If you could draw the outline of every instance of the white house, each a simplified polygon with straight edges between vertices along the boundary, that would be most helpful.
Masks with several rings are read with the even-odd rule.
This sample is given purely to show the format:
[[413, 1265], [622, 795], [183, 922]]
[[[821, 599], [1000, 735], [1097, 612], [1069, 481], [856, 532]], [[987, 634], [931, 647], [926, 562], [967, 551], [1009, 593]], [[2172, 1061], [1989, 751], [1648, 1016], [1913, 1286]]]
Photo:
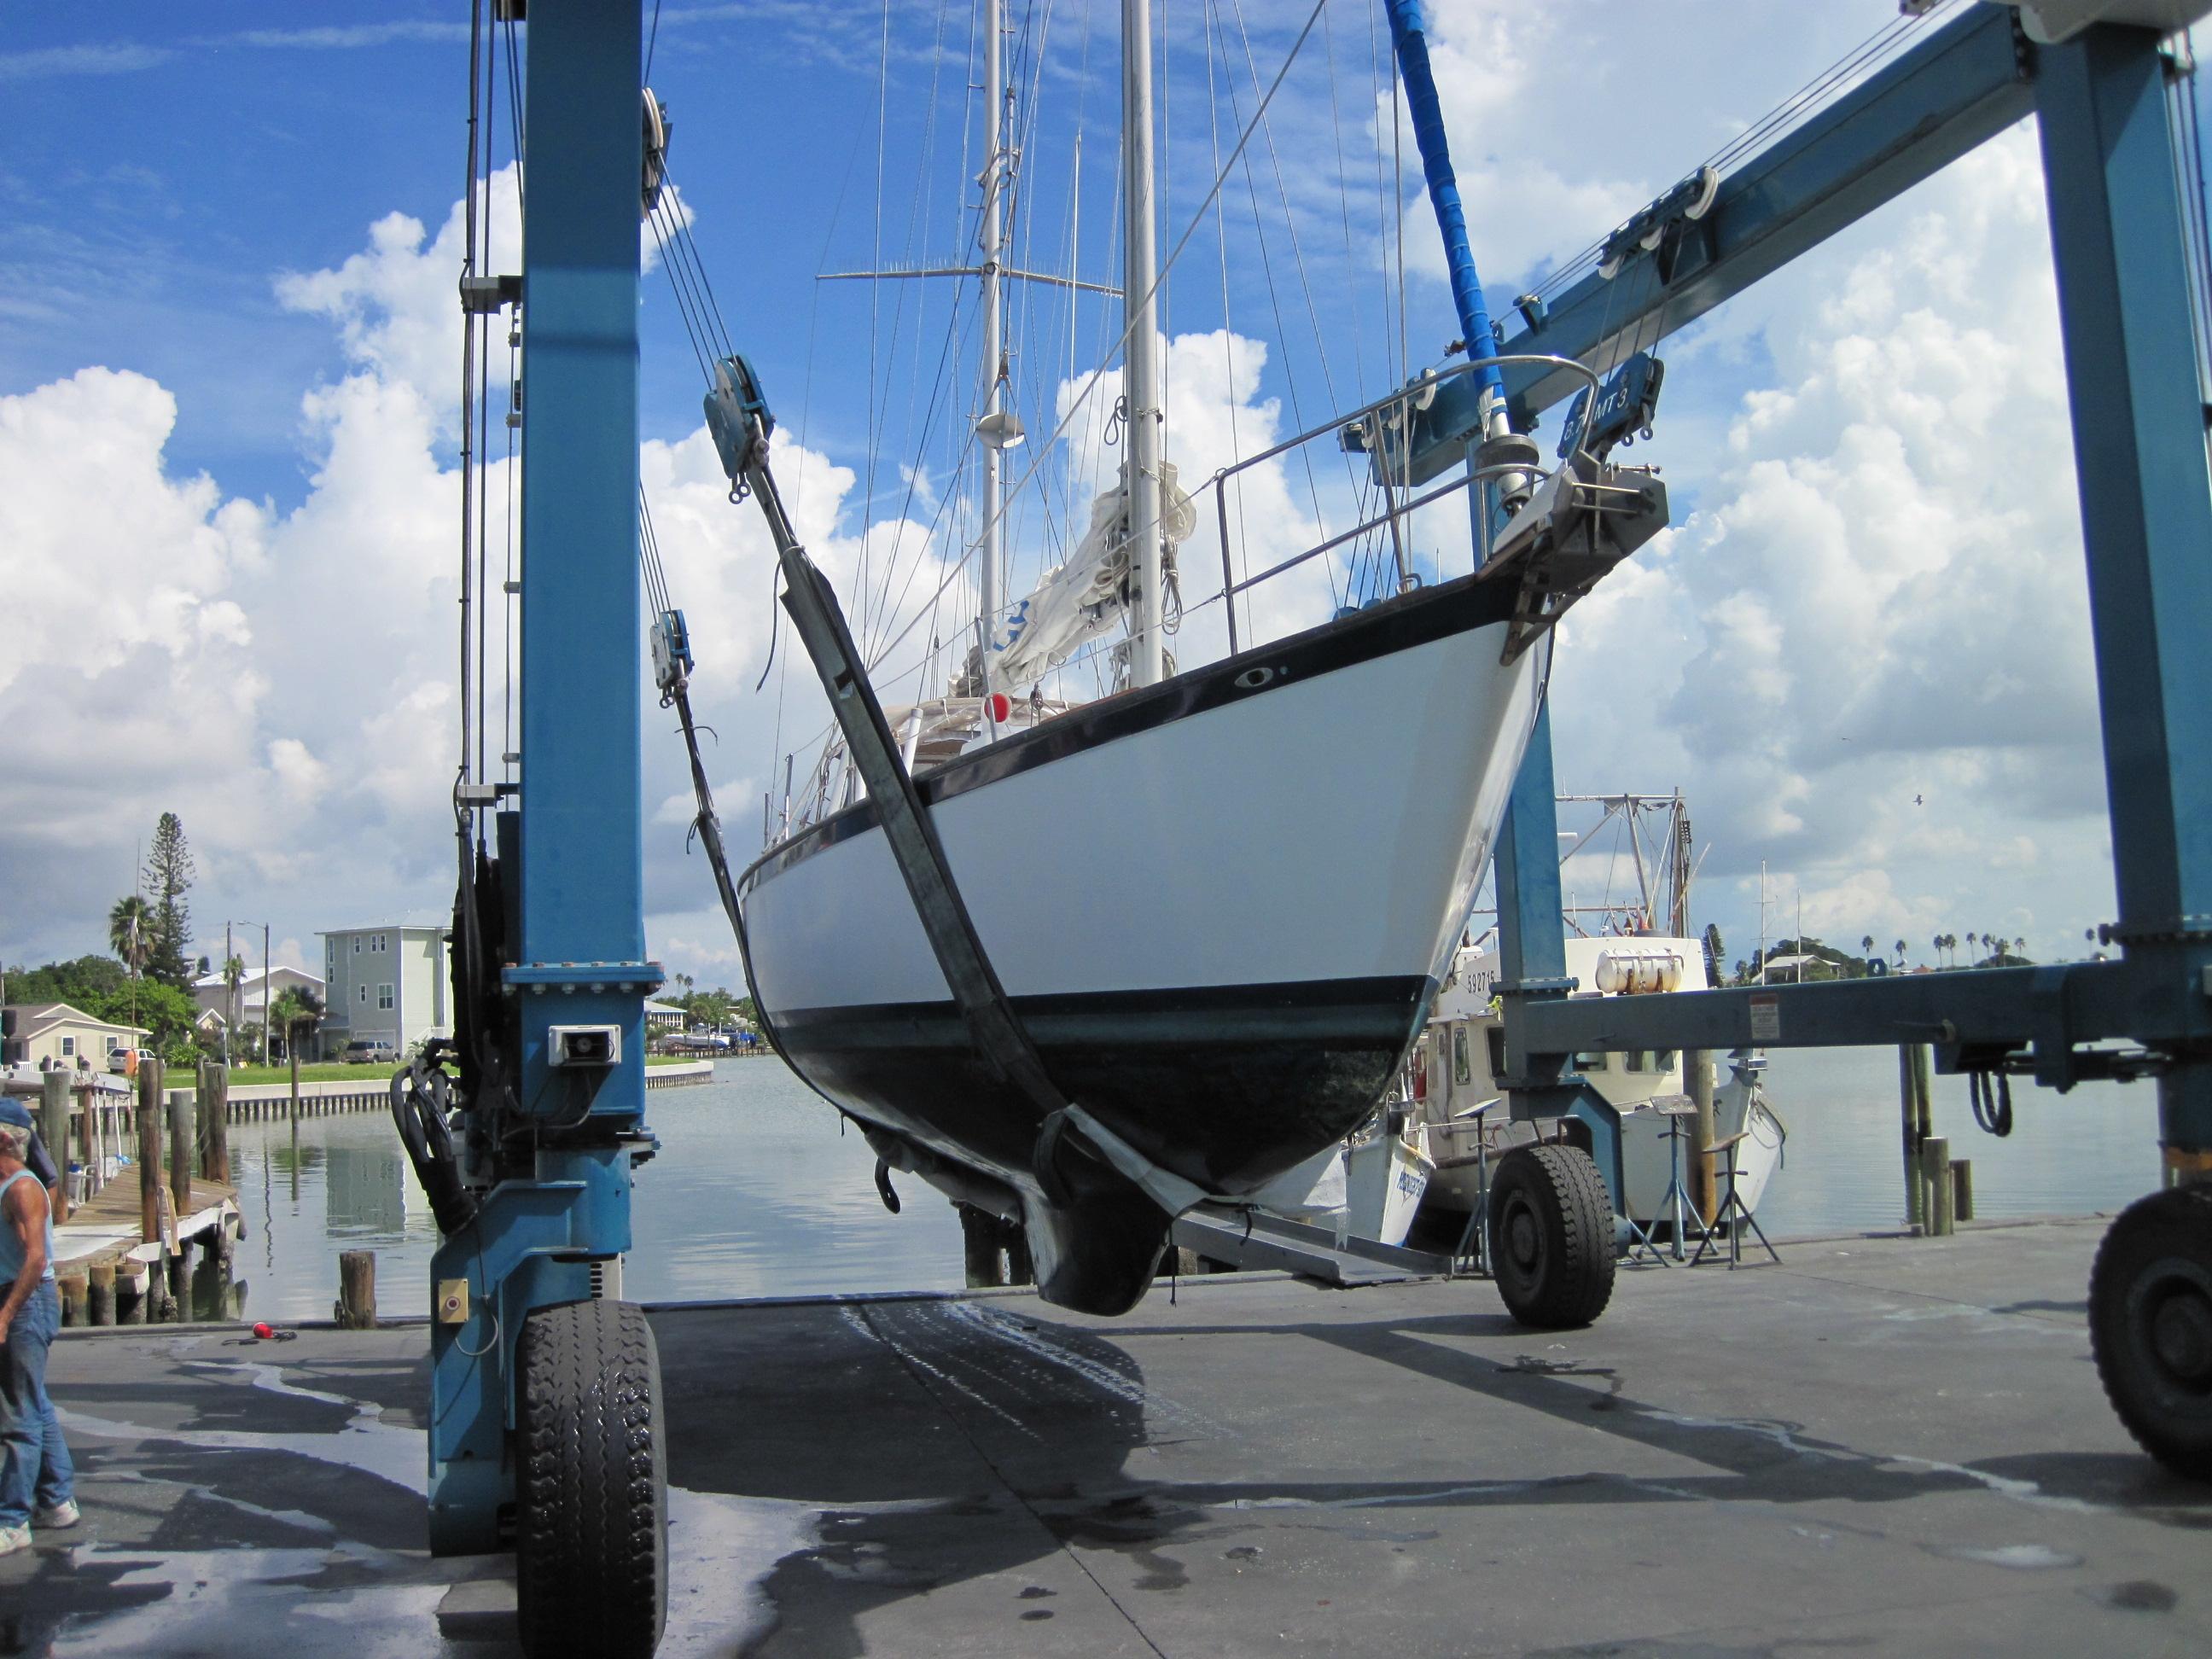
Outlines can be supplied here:
[[148, 1029], [99, 1020], [64, 1002], [10, 1006], [6, 1011], [15, 1016], [15, 1036], [26, 1044], [25, 1058], [34, 1066], [49, 1060], [56, 1068], [105, 1070], [108, 1054], [118, 1048], [144, 1046]]
[[[313, 994], [319, 1000], [325, 997], [325, 981], [310, 973], [281, 964], [264, 971], [259, 968], [250, 969], [241, 979], [238, 993], [238, 1018], [241, 1024], [261, 1024], [266, 1003], [271, 997], [281, 998], [289, 988], [302, 988]], [[228, 992], [220, 971], [194, 979], [191, 989], [200, 1009], [225, 1020], [229, 1015]]]
[[450, 1036], [452, 1022], [447, 928], [441, 926], [391, 925], [325, 932], [325, 1018], [320, 1031], [325, 1054], [337, 1054], [355, 1040], [386, 1042], [401, 1055], [429, 1036]]

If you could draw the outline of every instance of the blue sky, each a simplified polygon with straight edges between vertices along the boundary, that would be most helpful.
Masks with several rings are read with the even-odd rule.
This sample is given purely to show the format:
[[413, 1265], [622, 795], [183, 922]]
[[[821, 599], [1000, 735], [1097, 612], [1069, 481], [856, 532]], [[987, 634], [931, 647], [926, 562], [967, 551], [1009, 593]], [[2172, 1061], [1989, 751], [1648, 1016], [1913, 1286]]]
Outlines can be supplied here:
[[[201, 915], [270, 917], [311, 963], [314, 928], [436, 914], [450, 889], [441, 828], [453, 489], [451, 267], [435, 245], [464, 180], [465, 6], [346, 7], [15, 8], [0, 27], [0, 475], [31, 482], [0, 514], [0, 568], [35, 644], [0, 688], [0, 765], [26, 786], [0, 852], [20, 900], [0, 921], [0, 956], [16, 962], [88, 949], [157, 811], [179, 806], [202, 857]], [[1698, 908], [1747, 939], [1760, 860], [1805, 896], [1809, 930], [1850, 940], [2002, 927], [2052, 954], [2110, 910], [2078, 554], [2033, 135], [2015, 132], [1673, 343], [1659, 441], [1680, 526], [1571, 620], [1554, 695], [1563, 788], [1686, 788], [1710, 855]], [[921, 442], [951, 293], [816, 283], [817, 271], [963, 256], [969, 8], [781, 0], [677, 6], [662, 9], [651, 78], [676, 122], [672, 162], [726, 320], [806, 452], [791, 465], [809, 534], [831, 565], [850, 569], [866, 532], [947, 489], [949, 416]], [[1897, 14], [1890, 0], [1693, 0], [1649, 11], [1447, 0], [1433, 8], [1448, 119], [1493, 302], [1503, 304]], [[1372, 6], [1333, 0], [1250, 159], [1170, 279], [1170, 433], [1210, 471], [1231, 428], [1242, 448], [1354, 403], [1390, 383], [1391, 210], [1377, 192]], [[750, 689], [766, 653], [766, 550], [724, 512], [697, 447], [699, 374], [659, 278], [645, 287], [642, 434], [672, 571], [709, 662], [727, 815], [750, 823], [781, 717]], [[1010, 0], [1024, 98], [1030, 264], [1065, 257], [1074, 133], [1083, 131], [1079, 274], [1110, 277], [1115, 126], [1109, 0]], [[1295, 0], [1172, 6], [1161, 29], [1164, 252], [1309, 9]], [[708, 980], [735, 972], [701, 868], [683, 854], [676, 750], [652, 749], [653, 948]], [[1032, 431], [1048, 428], [1114, 331], [1085, 301], [1071, 348], [1056, 301], [1017, 312], [1018, 382]], [[1407, 341], [1419, 364], [1454, 333], [1425, 205], [1407, 181]], [[2027, 489], [1999, 489], [1971, 450], [2040, 456]], [[1213, 373], [1224, 319], [1252, 386]], [[65, 577], [77, 565], [106, 574], [90, 596]]]

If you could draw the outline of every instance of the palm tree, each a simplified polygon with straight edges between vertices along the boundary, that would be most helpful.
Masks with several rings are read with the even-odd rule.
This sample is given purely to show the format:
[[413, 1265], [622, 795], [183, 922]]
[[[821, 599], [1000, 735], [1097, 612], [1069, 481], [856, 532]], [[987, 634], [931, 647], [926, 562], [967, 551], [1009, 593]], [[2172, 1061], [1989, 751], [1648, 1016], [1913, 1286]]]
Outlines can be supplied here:
[[143, 897], [134, 893], [118, 900], [109, 914], [110, 944], [114, 953], [135, 976], [143, 971], [152, 948], [152, 911]]
[[1894, 942], [1894, 955], [1899, 968], [1902, 969], [1905, 965], [1907, 953], [1907, 945], [1905, 939], [1899, 939]]
[[299, 1044], [301, 1028], [311, 1033], [325, 1012], [321, 1000], [311, 990], [298, 986], [289, 987], [277, 995], [267, 1011], [264, 1033], [273, 1028], [282, 1028], [290, 1073], [292, 1118], [296, 1121], [298, 1108]]
[[222, 971], [226, 991], [225, 1012], [226, 1022], [223, 1036], [223, 1060], [227, 1065], [229, 1061], [231, 1033], [238, 1023], [240, 1006], [240, 994], [246, 972], [246, 964], [241, 957], [232, 956], [226, 959]]
[[1874, 950], [1874, 939], [1872, 934], [1863, 935], [1862, 942], [1863, 953], [1870, 958]]

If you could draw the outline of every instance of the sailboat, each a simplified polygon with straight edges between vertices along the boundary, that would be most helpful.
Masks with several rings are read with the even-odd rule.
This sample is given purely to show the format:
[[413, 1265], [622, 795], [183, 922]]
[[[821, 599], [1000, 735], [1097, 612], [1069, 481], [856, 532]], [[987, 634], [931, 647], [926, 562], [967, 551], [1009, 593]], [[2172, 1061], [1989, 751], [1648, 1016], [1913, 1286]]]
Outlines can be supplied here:
[[[1021, 1224], [1046, 1299], [1097, 1314], [1126, 1311], [1152, 1281], [1176, 1213], [1201, 1202], [1236, 1204], [1357, 1127], [1399, 1070], [1449, 970], [1540, 703], [1558, 611], [1665, 521], [1663, 489], [1577, 449], [1547, 475], [1509, 425], [1486, 318], [1460, 372], [1486, 373], [1485, 431], [1504, 444], [1468, 471], [1485, 544], [1470, 574], [1401, 592], [1265, 643], [1237, 641], [1217, 661], [1178, 665], [1166, 653], [1164, 606], [1191, 515], [1165, 457], [1158, 351], [1148, 6], [1122, 6], [1125, 462], [1072, 557], [1012, 607], [994, 592], [1003, 505], [1000, 455], [1017, 434], [1000, 399], [1001, 256], [997, 213], [1007, 167], [999, 0], [986, 0], [988, 150], [981, 239], [987, 396], [975, 427], [986, 464], [976, 647], [944, 696], [882, 710], [1012, 1018], [1068, 1108], [1054, 1112], [980, 1049], [878, 806], [827, 753], [807, 810], [770, 823], [769, 846], [733, 883], [749, 979], [765, 1030], [798, 1074], [863, 1128], [889, 1171], [915, 1173], [960, 1202]], [[1341, 422], [1345, 449], [1367, 449], [1395, 514], [1408, 503], [1403, 434], [1419, 386]], [[1114, 686], [1093, 702], [1045, 701], [1042, 675], [1078, 642], [1119, 629]]]

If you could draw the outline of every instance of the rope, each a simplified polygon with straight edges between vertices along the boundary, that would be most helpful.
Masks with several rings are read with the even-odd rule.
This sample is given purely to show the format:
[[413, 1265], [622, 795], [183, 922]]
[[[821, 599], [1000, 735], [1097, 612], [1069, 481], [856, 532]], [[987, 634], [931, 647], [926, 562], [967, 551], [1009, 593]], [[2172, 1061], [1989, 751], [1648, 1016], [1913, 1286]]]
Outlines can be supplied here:
[[1969, 1072], [1970, 1099], [1976, 1124], [1996, 1138], [2006, 1138], [2011, 1133], [2014, 1125], [2014, 1111], [2008, 1076], [2001, 1070]]

